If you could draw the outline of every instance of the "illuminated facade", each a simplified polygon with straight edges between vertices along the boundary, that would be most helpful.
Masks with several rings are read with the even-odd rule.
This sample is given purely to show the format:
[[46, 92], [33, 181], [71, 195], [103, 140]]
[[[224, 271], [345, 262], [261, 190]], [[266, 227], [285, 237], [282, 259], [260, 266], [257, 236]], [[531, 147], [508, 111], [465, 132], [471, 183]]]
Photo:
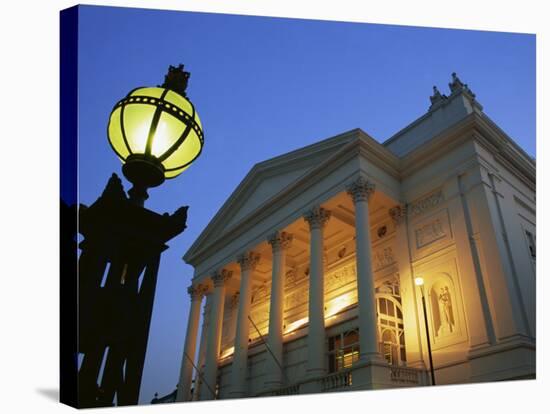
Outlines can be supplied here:
[[[449, 97], [435, 90], [427, 113], [381, 144], [359, 129], [353, 130], [255, 165], [183, 258], [196, 269], [189, 292], [191, 307], [178, 390], [178, 401], [429, 385], [430, 380], [424, 316], [415, 277], [424, 278], [428, 326], [437, 385], [535, 377], [535, 162], [484, 114], [472, 91], [453, 74]], [[201, 307], [204, 321], [199, 330]]]

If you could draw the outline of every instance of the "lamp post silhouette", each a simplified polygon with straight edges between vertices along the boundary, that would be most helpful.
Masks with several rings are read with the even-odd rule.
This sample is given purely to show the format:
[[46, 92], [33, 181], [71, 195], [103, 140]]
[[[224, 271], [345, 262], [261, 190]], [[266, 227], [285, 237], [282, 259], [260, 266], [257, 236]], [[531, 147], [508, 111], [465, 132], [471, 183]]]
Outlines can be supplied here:
[[113, 406], [116, 398], [117, 405], [137, 405], [146, 350], [161, 252], [168, 248], [165, 243], [185, 230], [188, 206], [181, 207], [172, 214], [159, 214], [143, 207], [148, 196], [147, 190], [179, 175], [200, 155], [204, 141], [202, 127], [194, 106], [186, 96], [186, 88], [190, 74], [180, 66], [170, 68], [161, 87], [138, 87], [114, 105], [110, 117], [107, 130], [110, 145], [123, 163], [122, 172], [133, 185], [127, 196], [120, 179], [115, 173], [111, 176], [103, 193], [91, 206], [80, 205], [78, 230], [84, 238], [80, 244], [81, 254], [78, 263], [78, 351], [83, 357], [78, 373], [78, 407]]
[[416, 277], [415, 280], [415, 285], [419, 286], [421, 292], [421, 296], [423, 309], [423, 314], [424, 318], [427, 342], [429, 361], [431, 376], [432, 385], [436, 385], [435, 380], [434, 368], [433, 364], [432, 355], [431, 344], [429, 330], [427, 314], [424, 291], [424, 281], [422, 277]]

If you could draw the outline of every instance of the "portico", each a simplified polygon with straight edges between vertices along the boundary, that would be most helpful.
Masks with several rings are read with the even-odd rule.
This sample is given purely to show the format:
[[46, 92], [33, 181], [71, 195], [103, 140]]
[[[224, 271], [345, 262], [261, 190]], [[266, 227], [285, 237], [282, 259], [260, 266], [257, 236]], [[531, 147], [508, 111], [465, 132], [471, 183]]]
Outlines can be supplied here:
[[[224, 280], [226, 303], [224, 314], [216, 310], [215, 303], [209, 314], [209, 336], [200, 345], [208, 350], [208, 341], [221, 344], [216, 365], [231, 364], [227, 397], [243, 397], [280, 389], [292, 382], [285, 371], [284, 344], [306, 331], [307, 357], [300, 378], [306, 380], [322, 378], [330, 373], [326, 352], [327, 336], [326, 327], [340, 320], [342, 311], [358, 308], [358, 321], [360, 359], [366, 361], [374, 360], [387, 364], [381, 355], [377, 322], [369, 207], [375, 210], [375, 220], [390, 222], [389, 207], [395, 204], [388, 196], [376, 192], [376, 184], [358, 174], [343, 183], [342, 190], [324, 203], [317, 204], [305, 209], [300, 217], [268, 234], [260, 243], [251, 246], [220, 267], [233, 275]], [[266, 353], [262, 383], [252, 391], [249, 382], [249, 344], [251, 349], [261, 346]], [[327, 269], [341, 267], [343, 263], [357, 271], [352, 277], [325, 279]], [[204, 379], [213, 390], [216, 378], [207, 355]], [[213, 293], [219, 271], [202, 283]], [[201, 399], [210, 399], [208, 387], [201, 385]], [[189, 335], [198, 337], [198, 330], [189, 330]], [[210, 327], [222, 325], [222, 330]], [[315, 384], [310, 391], [317, 391]], [[210, 332], [218, 332], [211, 338]], [[187, 399], [192, 395], [186, 391]]]

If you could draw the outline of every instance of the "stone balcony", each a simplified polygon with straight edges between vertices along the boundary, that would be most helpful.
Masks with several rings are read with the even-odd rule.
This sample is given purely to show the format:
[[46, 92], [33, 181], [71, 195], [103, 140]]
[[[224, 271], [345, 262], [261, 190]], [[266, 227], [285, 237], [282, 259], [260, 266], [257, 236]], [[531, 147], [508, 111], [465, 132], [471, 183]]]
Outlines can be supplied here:
[[262, 391], [254, 396], [280, 396], [304, 394], [314, 392], [337, 392], [357, 390], [363, 390], [379, 388], [390, 388], [424, 386], [430, 384], [429, 372], [425, 370], [416, 368], [384, 364], [377, 365], [377, 377], [374, 382], [376, 386], [369, 386], [370, 384], [364, 381], [364, 376], [363, 372], [366, 368], [364, 364], [356, 364], [351, 367], [321, 377], [304, 380], [273, 390]]

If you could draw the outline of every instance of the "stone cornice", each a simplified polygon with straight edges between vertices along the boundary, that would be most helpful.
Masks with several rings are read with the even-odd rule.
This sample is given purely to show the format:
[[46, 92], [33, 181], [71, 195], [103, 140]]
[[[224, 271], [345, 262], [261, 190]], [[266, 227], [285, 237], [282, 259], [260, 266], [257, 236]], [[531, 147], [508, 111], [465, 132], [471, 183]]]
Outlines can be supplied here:
[[422, 145], [410, 152], [401, 159], [400, 166], [400, 176], [407, 177], [413, 174], [420, 169], [424, 168], [435, 160], [439, 158], [444, 154], [459, 146], [465, 142], [472, 139], [472, 132], [475, 125], [475, 114], [471, 114], [434, 137]]
[[535, 169], [535, 162], [522, 150], [499, 128], [486, 116], [476, 113], [472, 113], [422, 145], [409, 153], [401, 159], [400, 174], [403, 178], [409, 176], [458, 146], [469, 140], [478, 142], [489, 150], [496, 159], [510, 168], [530, 187], [534, 188], [536, 174]]

